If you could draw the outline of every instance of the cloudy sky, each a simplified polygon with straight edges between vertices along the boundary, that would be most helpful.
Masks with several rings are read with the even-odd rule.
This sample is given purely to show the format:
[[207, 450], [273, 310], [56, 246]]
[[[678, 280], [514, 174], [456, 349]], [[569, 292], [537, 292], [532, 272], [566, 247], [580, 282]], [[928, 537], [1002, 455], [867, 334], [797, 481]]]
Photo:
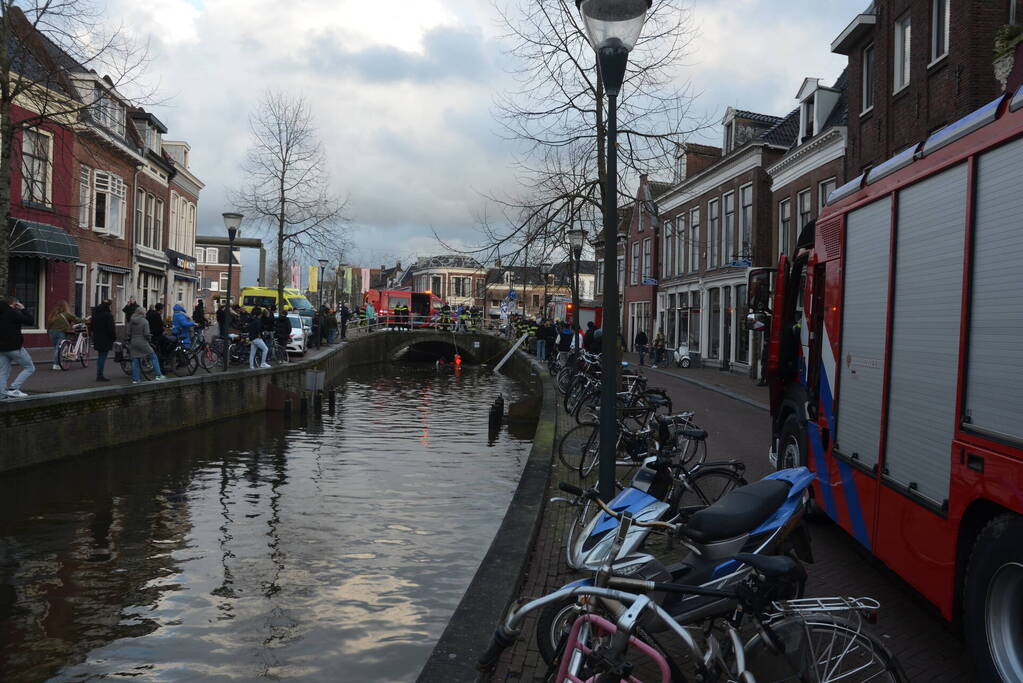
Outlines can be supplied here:
[[[135, 35], [149, 40], [153, 56], [150, 73], [168, 104], [151, 108], [171, 130], [167, 137], [190, 142], [192, 170], [207, 184], [199, 202], [200, 234], [224, 234], [220, 213], [230, 209], [226, 193], [241, 182], [240, 163], [248, 146], [247, 115], [266, 88], [302, 94], [310, 101], [330, 160], [331, 178], [339, 193], [348, 197], [355, 262], [373, 267], [440, 251], [432, 231], [457, 244], [473, 244], [485, 193], [514, 192], [513, 146], [499, 136], [492, 115], [495, 97], [509, 88], [507, 49], [497, 8], [534, 0], [392, 0], [386, 3], [354, 0], [107, 0], [110, 16]], [[699, 95], [695, 113], [718, 120], [728, 105], [782, 116], [791, 109], [802, 78], [812, 75], [830, 83], [841, 72], [845, 60], [829, 52], [829, 44], [868, 0], [729, 0], [688, 0], [697, 35], [677, 79], [691, 81]], [[717, 143], [718, 128], [703, 134], [703, 142]], [[247, 267], [246, 285], [254, 281], [254, 268]]]

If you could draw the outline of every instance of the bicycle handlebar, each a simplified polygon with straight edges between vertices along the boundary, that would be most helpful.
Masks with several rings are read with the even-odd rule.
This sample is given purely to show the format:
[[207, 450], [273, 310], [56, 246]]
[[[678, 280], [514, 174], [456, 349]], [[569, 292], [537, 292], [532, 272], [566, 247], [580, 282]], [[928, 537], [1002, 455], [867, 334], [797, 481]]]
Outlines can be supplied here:
[[[596, 489], [592, 488], [587, 491], [566, 482], [560, 482], [558, 486], [560, 490], [580, 498], [585, 498], [593, 501], [608, 515], [621, 521], [622, 515], [608, 507], [600, 497]], [[631, 524], [642, 527], [665, 529], [671, 531], [676, 531], [682, 526], [673, 524], [667, 522], [655, 521], [646, 522], [633, 519]]]

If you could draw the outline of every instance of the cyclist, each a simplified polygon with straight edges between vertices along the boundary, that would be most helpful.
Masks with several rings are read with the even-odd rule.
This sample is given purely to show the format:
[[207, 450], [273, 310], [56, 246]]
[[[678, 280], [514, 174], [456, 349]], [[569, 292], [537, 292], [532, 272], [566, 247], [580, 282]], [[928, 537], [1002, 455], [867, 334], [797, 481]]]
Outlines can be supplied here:
[[70, 332], [75, 324], [82, 322], [80, 318], [72, 314], [66, 301], [60, 301], [50, 315], [47, 321], [47, 329], [51, 342], [54, 347], [53, 370], [60, 370], [59, 360], [60, 346]]
[[185, 311], [184, 307], [179, 303], [174, 305], [173, 309], [172, 326], [172, 332], [178, 339], [182, 347], [187, 349], [191, 347], [191, 328], [196, 327], [196, 323], [189, 318]]

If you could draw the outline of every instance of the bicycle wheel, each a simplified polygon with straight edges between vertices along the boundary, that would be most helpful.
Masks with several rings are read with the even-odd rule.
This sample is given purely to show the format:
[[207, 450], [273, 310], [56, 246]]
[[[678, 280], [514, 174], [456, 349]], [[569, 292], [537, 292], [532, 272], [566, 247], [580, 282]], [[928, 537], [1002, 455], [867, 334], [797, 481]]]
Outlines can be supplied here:
[[83, 368], [87, 367], [91, 351], [91, 347], [87, 337], [82, 339], [82, 346], [77, 359]]
[[568, 365], [564, 365], [558, 372], [555, 383], [556, 387], [560, 393], [565, 394], [569, 388], [575, 376], [574, 369]]
[[599, 421], [599, 417], [601, 398], [601, 389], [594, 389], [585, 394], [575, 407], [574, 416], [578, 424], [592, 424]]
[[773, 644], [760, 632], [745, 645], [747, 668], [758, 683], [785, 683], [811, 680], [822, 683], [837, 681], [852, 683], [869, 681], [879, 683], [887, 681], [898, 683], [909, 681], [895, 658], [879, 638], [866, 630], [862, 618], [849, 618], [825, 614], [807, 614], [787, 617], [769, 627], [777, 642]]
[[[558, 447], [559, 460], [567, 468], [578, 473], [584, 478], [581, 467], [591, 459], [595, 462], [599, 448], [599, 426], [594, 424], [581, 424], [574, 427], [563, 436]], [[593, 465], [589, 464], [591, 470]]]
[[733, 470], [723, 467], [710, 469], [699, 469], [689, 474], [688, 479], [676, 485], [683, 487], [678, 497], [677, 511], [684, 513], [694, 512], [710, 505], [734, 489], [746, 485], [747, 481]]
[[211, 347], [208, 343], [203, 343], [199, 349], [195, 351], [198, 366], [208, 373], [209, 373], [216, 364], [217, 358]]
[[72, 347], [72, 341], [65, 339], [59, 344], [58, 363], [62, 370], [68, 370], [73, 360]]

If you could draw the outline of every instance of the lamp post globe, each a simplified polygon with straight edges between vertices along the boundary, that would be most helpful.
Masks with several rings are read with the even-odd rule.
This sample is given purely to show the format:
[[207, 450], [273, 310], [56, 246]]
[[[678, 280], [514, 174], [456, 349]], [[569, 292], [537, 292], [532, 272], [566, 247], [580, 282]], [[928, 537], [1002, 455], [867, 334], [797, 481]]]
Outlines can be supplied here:
[[617, 437], [616, 395], [619, 369], [618, 346], [620, 319], [620, 304], [617, 273], [617, 250], [610, 248], [618, 243], [617, 162], [617, 98], [624, 81], [629, 53], [636, 46], [653, 0], [575, 0], [588, 38], [596, 53], [598, 69], [607, 99], [606, 133], [607, 137], [606, 182], [604, 197], [604, 286], [601, 359], [602, 385], [600, 414], [599, 493], [604, 500], [609, 500], [614, 496], [615, 456]]
[[586, 240], [586, 232], [583, 228], [578, 228], [567, 231], [567, 234], [570, 246], [574, 252], [579, 252], [583, 247]]
[[227, 371], [230, 357], [228, 338], [231, 316], [231, 300], [233, 268], [233, 244], [240, 230], [241, 223], [244, 217], [241, 213], [226, 212], [222, 215], [229, 239], [229, 249], [227, 259], [228, 276], [227, 281], [226, 303], [219, 332], [222, 339], [223, 367]]

